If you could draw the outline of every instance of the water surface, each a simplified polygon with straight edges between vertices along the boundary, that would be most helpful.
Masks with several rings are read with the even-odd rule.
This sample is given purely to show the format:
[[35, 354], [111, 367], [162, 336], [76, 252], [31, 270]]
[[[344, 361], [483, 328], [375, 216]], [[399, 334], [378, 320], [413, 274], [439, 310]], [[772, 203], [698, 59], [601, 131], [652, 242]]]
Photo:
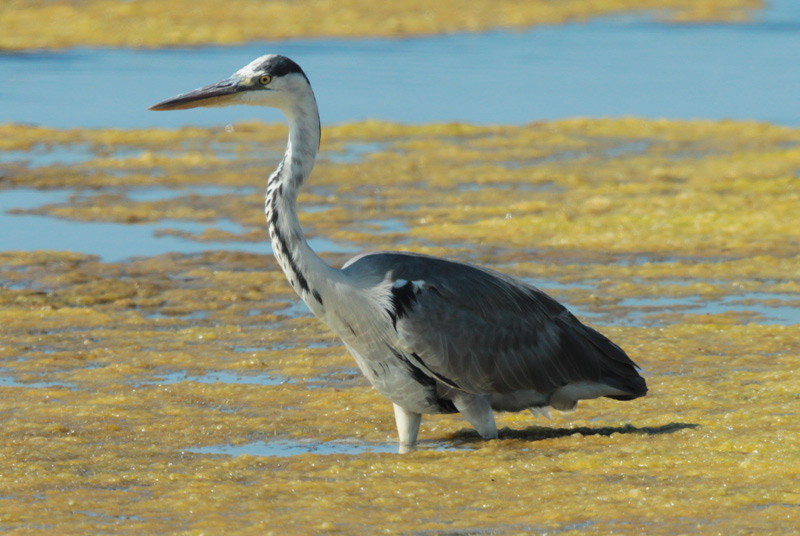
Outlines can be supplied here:
[[[165, 233], [165, 231], [177, 231], [197, 235], [210, 227], [236, 234], [242, 232], [243, 228], [235, 222], [223, 219], [207, 222], [164, 220], [153, 223], [139, 223], [133, 224], [97, 221], [76, 221], [35, 214], [18, 214], [9, 211], [37, 208], [47, 204], [64, 203], [73, 195], [80, 195], [70, 190], [47, 190], [17, 189], [0, 192], [0, 228], [11, 232], [4, 232], [0, 238], [0, 251], [64, 250], [96, 255], [106, 262], [115, 262], [139, 256], [150, 256], [173, 252], [187, 254], [213, 250], [240, 251], [259, 254], [271, 254], [272, 248], [268, 242], [226, 241], [197, 241]], [[352, 245], [337, 243], [323, 237], [312, 237], [308, 241], [317, 252], [354, 253], [358, 250]], [[132, 198], [138, 200], [168, 199], [179, 194], [174, 191], [163, 189], [143, 189], [132, 194]], [[198, 187], [197, 194], [216, 190]]]
[[0, 109], [0, 120], [64, 127], [174, 127], [182, 124], [215, 125], [256, 117], [269, 121], [283, 120], [276, 111], [241, 108], [145, 114], [147, 106], [178, 93], [221, 79], [261, 54], [276, 52], [291, 56], [303, 66], [316, 89], [323, 123], [339, 123], [369, 118], [414, 123], [451, 121], [510, 124], [575, 116], [631, 116], [680, 118], [753, 119], [800, 126], [800, 1], [777, 0], [751, 23], [676, 25], [656, 22], [640, 16], [603, 19], [583, 24], [538, 27], [526, 32], [503, 31], [406, 39], [313, 39], [283, 42], [260, 42], [242, 46], [160, 50], [88, 49], [0, 55]]

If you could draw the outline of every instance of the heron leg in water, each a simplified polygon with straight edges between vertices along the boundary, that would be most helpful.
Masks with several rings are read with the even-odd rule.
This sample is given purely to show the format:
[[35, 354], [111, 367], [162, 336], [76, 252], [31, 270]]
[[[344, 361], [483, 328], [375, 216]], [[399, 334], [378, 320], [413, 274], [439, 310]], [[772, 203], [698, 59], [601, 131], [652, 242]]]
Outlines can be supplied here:
[[494, 439], [498, 437], [497, 427], [495, 423], [494, 416], [489, 397], [464, 393], [453, 396], [452, 400], [456, 408], [478, 432], [483, 439]]
[[394, 410], [400, 445], [412, 446], [416, 444], [421, 420], [421, 414], [409, 411], [394, 403]]

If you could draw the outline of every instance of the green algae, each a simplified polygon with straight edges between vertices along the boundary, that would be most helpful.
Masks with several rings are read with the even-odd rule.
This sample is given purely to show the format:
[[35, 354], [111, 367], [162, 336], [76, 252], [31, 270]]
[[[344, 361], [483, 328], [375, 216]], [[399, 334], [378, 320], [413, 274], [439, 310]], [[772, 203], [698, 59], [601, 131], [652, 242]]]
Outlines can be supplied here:
[[[21, 533], [385, 533], [530, 532], [654, 534], [756, 532], [788, 535], [800, 521], [800, 498], [796, 490], [800, 439], [797, 323], [774, 323], [756, 313], [775, 302], [800, 305], [797, 198], [800, 130], [755, 123], [576, 119], [516, 127], [457, 125], [412, 126], [370, 122], [325, 129], [320, 160], [301, 200], [300, 216], [308, 234], [346, 241], [361, 250], [410, 249], [482, 263], [533, 281], [584, 313], [643, 366], [651, 392], [630, 404], [598, 399], [546, 422], [526, 414], [499, 414], [500, 441], [481, 441], [459, 416], [433, 416], [424, 420], [420, 438], [469, 445], [468, 449], [414, 451], [402, 456], [387, 454], [226, 457], [192, 452], [196, 447], [278, 440], [389, 442], [396, 440], [391, 405], [355, 374], [353, 361], [325, 327], [293, 304], [298, 301], [270, 256], [233, 252], [158, 255], [113, 263], [75, 252], [0, 252], [0, 410], [3, 432], [0, 442], [0, 528]], [[3, 151], [79, 146], [88, 148], [85, 160], [71, 165], [0, 164], [2, 187], [83, 190], [81, 198], [31, 209], [35, 214], [72, 220], [128, 223], [174, 219], [209, 223], [230, 218], [243, 232], [212, 234], [214, 239], [266, 241], [261, 193], [225, 191], [143, 200], [132, 194], [156, 187], [172, 192], [197, 186], [259, 187], [271, 169], [283, 145], [284, 127], [249, 122], [230, 129], [130, 130], [57, 130], [14, 125], [0, 125]], [[733, 298], [752, 301], [753, 309], [704, 312], [658, 305], [664, 299], [709, 301]], [[343, 160], [330, 157], [364, 141], [378, 142], [374, 152]], [[408, 229], [377, 232], [374, 222], [398, 220]], [[249, 380], [197, 380], [213, 371]], [[325, 260], [340, 267], [348, 255], [327, 252]], [[657, 299], [654, 306], [630, 307], [629, 300]]]

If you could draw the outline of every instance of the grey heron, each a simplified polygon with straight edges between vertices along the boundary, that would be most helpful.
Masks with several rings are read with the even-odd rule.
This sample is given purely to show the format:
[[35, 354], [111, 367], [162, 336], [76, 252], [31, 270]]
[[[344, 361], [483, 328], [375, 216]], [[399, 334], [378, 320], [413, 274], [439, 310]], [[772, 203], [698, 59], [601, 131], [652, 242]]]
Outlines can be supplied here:
[[370, 383], [393, 403], [400, 445], [416, 444], [422, 414], [461, 413], [483, 438], [498, 437], [493, 411], [529, 411], [547, 416], [549, 408], [574, 410], [579, 400], [606, 397], [617, 400], [630, 400], [646, 395], [647, 387], [636, 366], [621, 348], [571, 314], [565, 307], [539, 289], [500, 272], [462, 262], [418, 254], [387, 251], [358, 255], [339, 269], [330, 266], [313, 251], [305, 239], [295, 208], [298, 191], [311, 173], [319, 148], [321, 132], [317, 103], [307, 76], [294, 61], [279, 55], [263, 55], [228, 78], [155, 104], [150, 110], [170, 110], [242, 104], [280, 108], [289, 123], [287, 152], [267, 181], [265, 212], [274, 255], [292, 287], [313, 313], [341, 339]]

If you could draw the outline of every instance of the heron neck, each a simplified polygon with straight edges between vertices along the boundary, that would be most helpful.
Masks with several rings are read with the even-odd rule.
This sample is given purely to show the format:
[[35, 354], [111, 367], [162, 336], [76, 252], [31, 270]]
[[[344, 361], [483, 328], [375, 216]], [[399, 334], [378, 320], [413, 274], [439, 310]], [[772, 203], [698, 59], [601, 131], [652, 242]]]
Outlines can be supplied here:
[[311, 100], [286, 112], [289, 125], [289, 138], [285, 155], [268, 182], [265, 210], [274, 254], [291, 285], [317, 316], [323, 313], [323, 291], [338, 272], [322, 260], [311, 248], [305, 238], [296, 211], [296, 199], [302, 185], [311, 173], [319, 147], [320, 125], [316, 105], [311, 95]]

